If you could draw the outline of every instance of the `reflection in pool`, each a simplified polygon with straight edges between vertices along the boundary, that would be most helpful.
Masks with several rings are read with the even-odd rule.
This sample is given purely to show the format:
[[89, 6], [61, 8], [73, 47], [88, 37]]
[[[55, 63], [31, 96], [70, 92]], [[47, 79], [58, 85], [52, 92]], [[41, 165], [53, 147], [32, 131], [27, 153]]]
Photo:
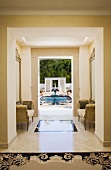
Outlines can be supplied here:
[[63, 104], [72, 103], [72, 98], [70, 96], [64, 95], [53, 95], [49, 96], [42, 96], [40, 99], [40, 104], [44, 103], [42, 102], [50, 104], [55, 105]]

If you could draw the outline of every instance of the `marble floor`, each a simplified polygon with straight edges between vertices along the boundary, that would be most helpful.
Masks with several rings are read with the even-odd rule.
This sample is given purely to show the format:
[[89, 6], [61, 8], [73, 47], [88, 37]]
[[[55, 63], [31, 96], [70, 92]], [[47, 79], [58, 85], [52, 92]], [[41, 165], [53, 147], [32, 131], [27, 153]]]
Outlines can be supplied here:
[[24, 123], [22, 126], [18, 125], [17, 129], [17, 137], [13, 143], [9, 148], [10, 149], [0, 149], [0, 152], [78, 152], [97, 151], [111, 151], [111, 147], [102, 147], [102, 146], [96, 138], [94, 134], [94, 127], [93, 123], [92, 125], [87, 124], [87, 130], [84, 130], [83, 122], [79, 122], [77, 117], [73, 117], [75, 118], [73, 120], [78, 131], [79, 132], [65, 132], [67, 131], [59, 132], [34, 132], [35, 129], [39, 120], [37, 117], [34, 117], [34, 122], [30, 122], [29, 128], [28, 132], [26, 129], [26, 125]]

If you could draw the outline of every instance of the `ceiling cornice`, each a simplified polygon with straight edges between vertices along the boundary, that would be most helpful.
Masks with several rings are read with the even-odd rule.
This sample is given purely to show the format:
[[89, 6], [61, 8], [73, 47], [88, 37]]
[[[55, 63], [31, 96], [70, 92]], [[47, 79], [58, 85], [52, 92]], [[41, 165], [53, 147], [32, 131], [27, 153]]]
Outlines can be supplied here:
[[0, 10], [0, 15], [87, 15], [98, 16], [98, 15], [102, 16], [107, 15], [111, 15], [111, 10], [107, 11], [102, 10], [104, 11], [98, 10], [100, 11], [94, 10], [91, 11], [87, 10], [76, 10], [64, 11], [66, 10], [62, 11], [56, 10], [48, 11], [44, 11], [28, 10]]

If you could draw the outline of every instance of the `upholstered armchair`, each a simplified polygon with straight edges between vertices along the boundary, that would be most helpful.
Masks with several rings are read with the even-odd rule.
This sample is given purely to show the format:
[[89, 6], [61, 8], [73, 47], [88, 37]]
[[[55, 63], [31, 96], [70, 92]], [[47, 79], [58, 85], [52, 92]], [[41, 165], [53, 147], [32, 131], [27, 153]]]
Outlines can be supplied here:
[[33, 122], [34, 108], [34, 101], [32, 100], [27, 101], [29, 100], [24, 100], [26, 101], [22, 101], [22, 105], [26, 105], [27, 107], [29, 117], [32, 117], [32, 122]]
[[86, 122], [89, 121], [90, 122], [91, 121], [95, 121], [95, 104], [94, 103], [90, 103], [90, 100], [86, 99], [81, 99], [77, 101], [78, 113], [78, 121], [79, 119], [79, 122], [81, 117], [84, 121], [84, 127], [86, 131]]
[[33, 101], [23, 101], [22, 104], [18, 105], [16, 105], [16, 119], [17, 123], [26, 123], [27, 125], [27, 130], [28, 132], [29, 122], [29, 121], [32, 117], [32, 122], [33, 122], [34, 108], [34, 106]]

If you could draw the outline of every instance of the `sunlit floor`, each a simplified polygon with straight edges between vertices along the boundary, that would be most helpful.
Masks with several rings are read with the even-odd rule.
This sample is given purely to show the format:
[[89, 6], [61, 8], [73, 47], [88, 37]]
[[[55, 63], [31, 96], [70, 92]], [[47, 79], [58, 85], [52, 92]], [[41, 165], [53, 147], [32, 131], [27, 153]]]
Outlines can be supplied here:
[[40, 120], [35, 130], [35, 132], [72, 132], [77, 131], [77, 130], [73, 122], [73, 120]]
[[83, 121], [79, 122], [77, 117], [74, 117], [73, 121], [78, 131], [76, 132], [69, 132], [65, 131], [59, 132], [34, 132], [35, 128], [36, 128], [39, 121], [40, 120], [36, 117], [34, 117], [34, 122], [32, 122], [30, 121], [29, 129], [27, 132], [26, 128], [26, 124], [23, 124], [21, 129], [21, 125], [18, 125], [17, 137], [13, 143], [9, 148], [10, 149], [1, 149], [0, 152], [78, 152], [97, 151], [111, 151], [111, 147], [102, 147], [102, 146], [96, 138], [94, 134], [94, 125], [87, 124], [87, 130], [84, 130]]

